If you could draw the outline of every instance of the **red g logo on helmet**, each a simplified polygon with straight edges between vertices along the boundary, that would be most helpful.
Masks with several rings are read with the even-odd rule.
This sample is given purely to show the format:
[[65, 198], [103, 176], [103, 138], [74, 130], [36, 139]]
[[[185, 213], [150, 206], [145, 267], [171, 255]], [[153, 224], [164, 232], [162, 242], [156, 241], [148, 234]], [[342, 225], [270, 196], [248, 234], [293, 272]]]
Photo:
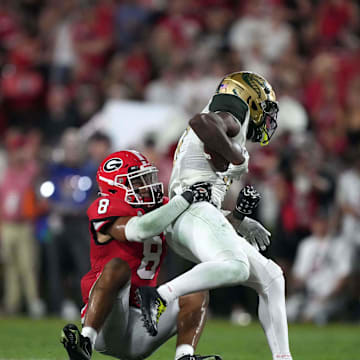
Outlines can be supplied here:
[[103, 170], [108, 173], [108, 172], [112, 172], [117, 170], [121, 168], [123, 164], [123, 160], [120, 158], [112, 158], [108, 160], [107, 160], [103, 166]]

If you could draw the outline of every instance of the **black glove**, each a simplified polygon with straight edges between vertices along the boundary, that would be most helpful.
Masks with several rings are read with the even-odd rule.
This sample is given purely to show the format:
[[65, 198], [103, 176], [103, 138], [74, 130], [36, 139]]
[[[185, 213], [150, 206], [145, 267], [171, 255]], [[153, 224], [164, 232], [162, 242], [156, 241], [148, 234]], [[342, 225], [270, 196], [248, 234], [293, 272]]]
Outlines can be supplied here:
[[211, 199], [211, 184], [207, 182], [199, 182], [192, 185], [186, 190], [181, 194], [190, 204], [203, 201], [210, 201]]
[[236, 206], [233, 212], [234, 217], [240, 220], [243, 220], [246, 215], [251, 215], [254, 209], [257, 207], [260, 200], [261, 196], [252, 186], [248, 185], [247, 184], [240, 192], [238, 196]]

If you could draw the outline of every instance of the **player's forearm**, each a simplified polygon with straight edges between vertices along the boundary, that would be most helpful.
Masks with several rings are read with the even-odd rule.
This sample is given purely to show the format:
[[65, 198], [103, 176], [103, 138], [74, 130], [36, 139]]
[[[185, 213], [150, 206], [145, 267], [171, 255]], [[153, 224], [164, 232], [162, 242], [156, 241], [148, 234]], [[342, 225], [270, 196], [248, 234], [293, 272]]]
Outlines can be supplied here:
[[169, 203], [140, 217], [134, 217], [129, 220], [126, 225], [125, 230], [126, 239], [130, 241], [136, 241], [141, 242], [151, 237], [158, 235], [162, 232], [182, 213], [191, 205], [183, 196], [179, 195], [173, 198]]
[[242, 164], [245, 160], [242, 149], [237, 143], [233, 142], [227, 134], [227, 127], [226, 125], [217, 114], [212, 113], [210, 114], [196, 114], [189, 122], [191, 127], [202, 142], [212, 150], [222, 155], [227, 160], [233, 164], [238, 165]]

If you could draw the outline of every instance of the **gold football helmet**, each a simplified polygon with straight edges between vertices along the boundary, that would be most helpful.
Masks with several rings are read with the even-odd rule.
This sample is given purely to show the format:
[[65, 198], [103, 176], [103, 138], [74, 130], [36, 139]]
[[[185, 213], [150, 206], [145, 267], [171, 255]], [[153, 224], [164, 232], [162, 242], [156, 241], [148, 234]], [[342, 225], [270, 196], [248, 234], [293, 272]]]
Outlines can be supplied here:
[[279, 108], [276, 99], [275, 93], [270, 84], [261, 76], [252, 72], [241, 71], [226, 75], [219, 85], [209, 107], [210, 111], [228, 111], [238, 118], [240, 122], [244, 121], [247, 108], [250, 112], [250, 118], [247, 138], [254, 142], [259, 142], [263, 145], [267, 145], [269, 142], [277, 127], [277, 116]]

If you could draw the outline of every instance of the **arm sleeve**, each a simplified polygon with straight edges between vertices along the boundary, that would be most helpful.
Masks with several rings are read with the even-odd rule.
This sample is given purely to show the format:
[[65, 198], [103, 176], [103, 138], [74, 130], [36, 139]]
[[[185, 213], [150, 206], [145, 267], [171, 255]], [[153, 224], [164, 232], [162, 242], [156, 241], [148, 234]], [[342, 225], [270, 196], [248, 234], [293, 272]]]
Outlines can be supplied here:
[[190, 205], [181, 195], [177, 195], [167, 204], [140, 217], [135, 216], [128, 221], [125, 227], [125, 234], [128, 241], [142, 242], [147, 239], [153, 236], [158, 235], [166, 229], [181, 213], [187, 209]]

